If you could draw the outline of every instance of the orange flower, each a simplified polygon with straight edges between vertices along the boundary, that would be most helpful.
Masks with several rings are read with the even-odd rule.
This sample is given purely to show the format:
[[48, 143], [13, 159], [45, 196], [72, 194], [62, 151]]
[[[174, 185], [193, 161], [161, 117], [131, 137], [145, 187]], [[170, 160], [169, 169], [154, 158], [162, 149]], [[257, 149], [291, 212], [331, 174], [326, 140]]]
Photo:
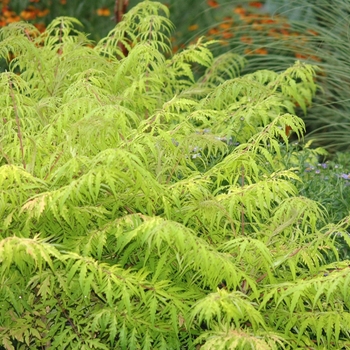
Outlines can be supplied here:
[[253, 43], [253, 39], [250, 37], [246, 36], [242, 36], [240, 39], [241, 42], [242, 40], [242, 42], [247, 44], [251, 44]]
[[258, 21], [254, 21], [252, 24], [252, 28], [255, 30], [259, 31], [263, 31], [264, 30], [264, 26], [261, 25]]
[[251, 2], [250, 1], [249, 6], [257, 8], [261, 8], [263, 7], [263, 3], [255, 1], [253, 2]]
[[12, 23], [18, 22], [22, 19], [18, 16], [13, 16], [15, 17], [11, 17], [6, 20], [6, 22], [7, 24]]
[[45, 31], [46, 27], [44, 23], [35, 23], [34, 26], [42, 33]]
[[313, 55], [309, 57], [311, 58], [311, 59], [318, 62], [321, 62], [322, 60], [320, 57]]
[[39, 17], [43, 17], [47, 15], [48, 13], [49, 15], [50, 10], [48, 9], [47, 9], [37, 12], [37, 16]]
[[218, 8], [219, 6], [218, 2], [215, 0], [207, 0], [208, 7], [209, 6], [213, 8]]
[[309, 56], [299, 53], [295, 53], [295, 57], [298, 59], [307, 59], [308, 57]]
[[268, 54], [268, 50], [265, 48], [259, 48], [255, 50], [254, 49], [254, 54], [259, 55], [266, 55]]
[[30, 20], [34, 20], [36, 18], [36, 14], [35, 11], [29, 10], [30, 9], [27, 9], [23, 10], [20, 14], [21, 18], [27, 21]]
[[197, 30], [199, 26], [197, 25], [199, 24], [192, 24], [194, 25], [190, 25], [188, 28], [189, 31], [193, 31]]
[[259, 17], [257, 15], [253, 14], [248, 14], [244, 16], [242, 15], [241, 14], [241, 19], [245, 21], [245, 22], [249, 24], [249, 23], [253, 23], [255, 21], [259, 19]]
[[64, 5], [66, 4], [66, 0], [60, 0], [60, 2], [63, 6]]
[[263, 48], [259, 48], [252, 50], [248, 48], [247, 47], [244, 51], [245, 54], [248, 55], [267, 55], [268, 53], [267, 49]]
[[208, 35], [215, 35], [219, 33], [219, 30], [215, 27], [210, 29], [209, 28]]
[[289, 31], [285, 29], [281, 29], [280, 32], [282, 35], [286, 36], [290, 36], [290, 32]]
[[231, 28], [232, 24], [227, 22], [223, 22], [225, 23], [221, 23], [219, 26], [219, 28], [223, 29], [227, 29]]
[[1, 12], [3, 12], [3, 16], [6, 18], [9, 18], [15, 16], [16, 14], [15, 12], [8, 10], [10, 9], [6, 9]]
[[245, 15], [246, 11], [242, 6], [237, 6], [237, 7], [233, 9], [233, 12], [240, 15]]
[[108, 8], [104, 7], [100, 8], [96, 11], [98, 16], [110, 16], [110, 10]]
[[275, 24], [277, 21], [267, 17], [263, 18], [261, 20], [262, 25], [263, 24]]
[[229, 39], [235, 36], [234, 35], [234, 34], [230, 32], [224, 31], [225, 32], [222, 32], [221, 36], [223, 36], [221, 37], [225, 39]]

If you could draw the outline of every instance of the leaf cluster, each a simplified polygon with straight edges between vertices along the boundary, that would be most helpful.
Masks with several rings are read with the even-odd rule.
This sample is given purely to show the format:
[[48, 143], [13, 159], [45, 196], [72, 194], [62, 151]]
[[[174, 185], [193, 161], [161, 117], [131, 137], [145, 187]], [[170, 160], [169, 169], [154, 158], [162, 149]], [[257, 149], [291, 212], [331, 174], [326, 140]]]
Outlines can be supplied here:
[[[266, 349], [318, 347], [336, 349], [349, 346], [348, 321], [348, 263], [326, 260], [329, 253], [337, 260], [338, 254], [334, 240], [336, 235], [342, 235], [347, 242], [348, 218], [335, 225], [326, 225], [324, 210], [315, 202], [299, 195], [293, 181], [299, 181], [295, 171], [284, 166], [281, 144], [289, 145], [284, 127], [289, 126], [300, 136], [305, 125], [294, 113], [294, 102], [307, 100], [310, 104], [316, 89], [314, 81], [315, 68], [299, 62], [280, 74], [266, 70], [240, 76], [246, 60], [231, 53], [214, 58], [208, 47], [213, 43], [201, 40], [172, 56], [168, 37], [172, 28], [166, 7], [157, 2], [145, 1], [138, 5], [104, 38], [94, 46], [76, 27], [78, 21], [71, 18], [56, 18], [42, 35], [30, 24], [18, 23], [1, 30], [0, 55], [10, 61], [10, 71], [0, 74], [0, 105], [3, 111], [0, 135], [0, 311], [0, 341], [6, 349], [34, 348], [99, 349], [224, 349]], [[198, 79], [193, 72], [200, 64], [206, 72]]]
[[[211, 49], [215, 52], [234, 52], [239, 53], [249, 58], [249, 63], [245, 68], [244, 73], [254, 71], [258, 69], [267, 69], [280, 72], [288, 68], [297, 58], [309, 63], [317, 63], [320, 69], [317, 75], [317, 82], [321, 88], [318, 92], [306, 115], [301, 110], [296, 112], [305, 120], [308, 132], [306, 136], [308, 140], [316, 139], [318, 145], [326, 148], [334, 154], [338, 151], [343, 152], [349, 150], [349, 110], [350, 106], [348, 94], [349, 82], [348, 72], [350, 51], [348, 35], [350, 4], [347, 0], [335, 0], [331, 2], [324, 0], [315, 1], [297, 0], [269, 0], [254, 2], [247, 0], [238, 1], [208, 1], [212, 8], [203, 9], [203, 2], [197, 2], [196, 16], [185, 16], [186, 21], [182, 22], [181, 12], [185, 10], [175, 2], [171, 2], [178, 15], [173, 20], [179, 26], [177, 40], [180, 47], [182, 42], [192, 41], [199, 35], [206, 34], [212, 38], [219, 39], [218, 43]], [[197, 30], [192, 29], [194, 25]]]

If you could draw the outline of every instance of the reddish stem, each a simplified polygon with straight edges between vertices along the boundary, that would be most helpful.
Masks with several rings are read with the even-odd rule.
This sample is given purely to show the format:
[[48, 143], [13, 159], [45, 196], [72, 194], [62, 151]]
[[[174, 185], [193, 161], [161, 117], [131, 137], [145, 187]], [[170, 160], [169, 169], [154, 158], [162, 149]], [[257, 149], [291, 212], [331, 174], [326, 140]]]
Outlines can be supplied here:
[[16, 102], [15, 97], [13, 90], [13, 84], [11, 80], [9, 78], [10, 93], [13, 104], [14, 113], [17, 126], [17, 135], [19, 139], [21, 152], [22, 158], [22, 164], [24, 169], [26, 169], [26, 165], [25, 161], [24, 152], [23, 140], [21, 131], [20, 120], [18, 113], [18, 110]]
[[[241, 205], [241, 225], [242, 235], [243, 237], [245, 233], [244, 230], [245, 226], [244, 213], [244, 209], [243, 198], [242, 198]], [[242, 189], [244, 187], [245, 175], [244, 171], [244, 167], [242, 165], [241, 181], [241, 185]], [[244, 194], [242, 190], [242, 196], [243, 197]]]
[[[116, 23], [118, 23], [122, 21], [122, 18], [125, 13], [126, 13], [129, 0], [117, 0], [115, 1], [114, 14], [114, 19]], [[120, 42], [118, 45], [122, 51], [124, 56], [126, 57], [128, 54], [127, 48], [126, 48], [124, 44]]]

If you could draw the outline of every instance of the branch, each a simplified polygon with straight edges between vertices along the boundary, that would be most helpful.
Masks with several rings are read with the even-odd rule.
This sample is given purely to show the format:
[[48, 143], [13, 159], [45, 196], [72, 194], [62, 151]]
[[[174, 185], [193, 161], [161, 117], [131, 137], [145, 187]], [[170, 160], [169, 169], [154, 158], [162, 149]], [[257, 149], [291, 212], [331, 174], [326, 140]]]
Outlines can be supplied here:
[[[114, 14], [114, 19], [116, 23], [118, 23], [122, 21], [122, 18], [125, 13], [126, 13], [129, 0], [117, 0], [115, 1]], [[125, 58], [128, 54], [128, 53], [127, 49], [123, 43], [121, 41], [118, 45], [122, 51]]]
[[19, 120], [18, 110], [16, 102], [15, 97], [13, 90], [13, 86], [12, 82], [9, 77], [9, 79], [10, 93], [13, 104], [14, 114], [15, 112], [15, 118], [17, 126], [17, 135], [19, 139], [21, 152], [22, 158], [22, 164], [24, 169], [26, 169], [26, 165], [25, 161], [24, 152], [23, 142], [20, 124], [20, 118]]

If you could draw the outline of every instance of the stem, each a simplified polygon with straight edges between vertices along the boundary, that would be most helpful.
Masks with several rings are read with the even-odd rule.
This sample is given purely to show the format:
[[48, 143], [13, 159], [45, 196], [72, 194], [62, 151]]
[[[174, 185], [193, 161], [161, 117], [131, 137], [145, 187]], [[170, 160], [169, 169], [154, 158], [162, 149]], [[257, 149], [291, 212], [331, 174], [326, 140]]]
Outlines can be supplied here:
[[[122, 21], [122, 18], [125, 13], [126, 13], [129, 0], [117, 0], [115, 1], [114, 12], [114, 19], [116, 23], [118, 23]], [[118, 45], [121, 50], [125, 58], [128, 54], [128, 53], [127, 49], [123, 43], [119, 41]]]
[[[42, 73], [42, 68], [40, 59], [38, 57], [38, 69], [37, 69], [39, 74], [45, 85], [47, 92], [52, 96], [54, 91], [50, 89], [49, 88], [46, 80], [43, 74]], [[57, 76], [58, 68], [59, 65], [57, 63], [55, 70], [55, 74], [54, 72], [55, 77]]]
[[62, 303], [60, 299], [58, 300], [58, 304], [64, 316], [67, 320], [74, 331], [81, 340], [82, 338], [82, 337], [79, 331], [73, 321], [70, 317], [67, 311], [62, 305]]
[[244, 192], [243, 194], [244, 180], [245, 180], [244, 176], [245, 176], [244, 172], [244, 168], [242, 165], [241, 182], [242, 193], [241, 210], [241, 227], [242, 235], [244, 236], [245, 223], [244, 218], [244, 209], [243, 198]]
[[114, 19], [116, 23], [119, 23], [122, 19], [123, 16], [126, 12], [129, 1], [130, 0], [117, 0], [115, 1], [114, 14]]
[[0, 147], [0, 151], [2, 155], [5, 159], [7, 162], [7, 164], [11, 164], [10, 157], [4, 152], [2, 147]]
[[[61, 21], [59, 33], [59, 44], [63, 43], [62, 42], [63, 32], [63, 21]], [[58, 51], [58, 55], [61, 55], [63, 52], [63, 50], [61, 46]], [[56, 73], [57, 71], [58, 65], [56, 68]], [[55, 75], [56, 77], [56, 74]]]
[[24, 33], [27, 38], [29, 41], [33, 41], [33, 40], [30, 36], [27, 30], [24, 30]]
[[171, 180], [172, 176], [174, 173], [181, 160], [181, 156], [180, 156], [177, 162], [176, 162], [171, 170], [169, 175], [167, 179], [166, 180], [166, 184], [169, 184], [170, 180]]
[[11, 80], [9, 78], [10, 94], [13, 103], [13, 107], [17, 126], [17, 135], [19, 139], [20, 144], [20, 148], [22, 157], [22, 164], [24, 169], [26, 169], [26, 165], [25, 161], [24, 152], [23, 140], [21, 131], [20, 120], [18, 112], [18, 108], [16, 102], [14, 93], [13, 88], [13, 84]]
[[44, 179], [44, 180], [48, 180], [47, 179], [52, 172], [53, 169], [56, 165], [61, 157], [63, 153], [63, 150], [56, 158], [54, 162], [51, 166], [47, 174]]

